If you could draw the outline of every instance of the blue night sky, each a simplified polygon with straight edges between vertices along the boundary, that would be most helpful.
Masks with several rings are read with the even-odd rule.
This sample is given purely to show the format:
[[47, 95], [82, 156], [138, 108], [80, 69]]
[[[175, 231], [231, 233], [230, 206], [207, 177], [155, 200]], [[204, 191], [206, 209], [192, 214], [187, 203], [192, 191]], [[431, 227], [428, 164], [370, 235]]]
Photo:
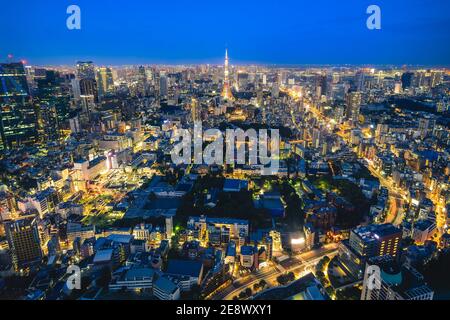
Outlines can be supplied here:
[[[236, 0], [194, 0], [190, 1], [170, 0], [0, 0], [0, 61], [4, 61], [10, 52], [18, 59], [26, 59], [31, 64], [74, 64], [76, 60], [87, 59], [93, 60], [98, 64], [183, 63], [220, 63], [223, 59], [225, 46], [229, 46], [231, 63], [306, 64], [405, 64], [450, 65], [450, 0], [297, 0], [293, 1], [275, 0], [270, 1]], [[82, 31], [71, 31], [66, 28], [66, 8], [72, 4], [80, 5], [82, 15]], [[382, 30], [369, 31], [366, 27], [366, 8], [372, 4], [380, 5], [382, 12]]]

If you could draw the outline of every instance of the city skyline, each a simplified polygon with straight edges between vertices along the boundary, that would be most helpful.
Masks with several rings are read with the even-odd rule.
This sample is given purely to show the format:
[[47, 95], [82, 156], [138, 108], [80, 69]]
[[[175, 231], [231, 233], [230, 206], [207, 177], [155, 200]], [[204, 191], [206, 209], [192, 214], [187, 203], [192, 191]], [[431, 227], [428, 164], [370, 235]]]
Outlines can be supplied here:
[[[378, 64], [367, 63], [357, 64], [346, 63], [338, 64], [319, 63], [315, 64], [304, 64], [300, 63], [296, 64], [287, 64], [265, 63], [252, 62], [246, 63], [233, 60], [230, 60], [229, 67], [261, 67], [279, 69], [312, 69], [316, 68], [320, 69], [335, 68], [369, 68], [382, 69], [405, 68], [414, 70], [415, 69], [427, 68], [444, 69], [448, 68], [450, 64], [396, 64], [392, 63]], [[37, 63], [32, 63], [28, 60], [12, 56], [12, 58], [5, 57], [0, 63], [4, 63], [19, 62], [24, 64], [24, 66], [29, 66], [47, 68], [71, 68], [75, 69], [78, 61], [92, 61], [98, 68], [102, 67], [121, 68], [144, 66], [149, 67], [162, 67], [185, 68], [199, 66], [210, 66], [219, 67], [223, 66], [223, 61], [219, 61], [220, 58], [214, 59], [214, 62], [205, 61], [196, 63], [192, 62], [166, 63], [160, 62], [150, 63], [152, 62], [143, 63], [133, 62], [117, 64], [111, 63], [103, 63], [97, 60], [88, 58], [84, 59], [75, 59], [75, 60], [60, 64], [48, 63], [41, 64]]]
[[0, 300], [93, 301], [146, 301], [149, 312], [153, 301], [173, 301], [162, 311], [180, 316], [243, 315], [271, 316], [279, 313], [276, 300], [290, 300], [286, 305], [296, 308], [308, 301], [380, 300], [450, 300], [450, 68], [450, 2], [414, 0], [404, 1], [298, 1], [243, 3], [235, 1], [183, 3], [177, 0], [168, 3], [134, 0], [124, 3], [86, 0], [31, 3], [19, 0], [3, 4], [0, 16], [0, 236]]

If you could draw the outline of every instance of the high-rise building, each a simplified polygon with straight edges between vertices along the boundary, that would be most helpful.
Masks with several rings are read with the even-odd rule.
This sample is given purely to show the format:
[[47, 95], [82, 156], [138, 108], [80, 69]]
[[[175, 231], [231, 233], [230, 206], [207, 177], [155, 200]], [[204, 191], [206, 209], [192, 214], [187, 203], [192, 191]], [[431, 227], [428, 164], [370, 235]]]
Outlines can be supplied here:
[[60, 127], [58, 119], [58, 115], [56, 109], [54, 105], [44, 104], [39, 105], [39, 124], [40, 130], [43, 134], [42, 138], [47, 142], [54, 142], [59, 140], [60, 136]]
[[77, 65], [77, 76], [79, 80], [86, 79], [95, 79], [95, 67], [92, 61], [87, 61], [85, 62], [78, 62]]
[[313, 128], [312, 133], [312, 147], [315, 148], [319, 148], [319, 147], [321, 143], [321, 130], [318, 128]]
[[361, 93], [357, 91], [353, 92], [349, 92], [346, 97], [346, 101], [347, 109], [346, 115], [347, 119], [350, 119], [354, 121], [354, 122], [358, 121], [360, 110], [362, 98], [361, 97]]
[[166, 75], [164, 74], [160, 74], [160, 96], [162, 97], [166, 97], [168, 94], [168, 80]]
[[355, 86], [357, 91], [362, 92], [366, 89], [365, 88], [366, 76], [364, 70], [359, 70], [355, 75]]
[[420, 71], [415, 72], [413, 80], [413, 86], [416, 87], [427, 87], [429, 84], [429, 77], [427, 77], [427, 72], [422, 70]]
[[35, 68], [34, 68], [31, 66], [24, 66], [27, 79], [28, 86], [30, 91], [31, 92], [36, 89], [35, 74]]
[[277, 78], [279, 86], [282, 86], [286, 84], [287, 83], [288, 73], [285, 71], [280, 71]]
[[379, 123], [376, 128], [375, 133], [375, 138], [379, 141], [381, 140], [383, 136], [389, 132], [389, 125], [381, 123]]
[[170, 216], [165, 218], [166, 230], [166, 238], [170, 240], [172, 238], [173, 234], [173, 217]]
[[81, 96], [93, 96], [94, 99], [98, 94], [97, 85], [95, 80], [91, 79], [83, 79], [81, 80], [80, 81], [80, 92]]
[[228, 48], [226, 51], [224, 69], [224, 81], [222, 93], [222, 98], [224, 98], [226, 100], [230, 100], [230, 101], [234, 100], [233, 93], [232, 95], [230, 82], [229, 75], [229, 67]]
[[409, 72], [405, 72], [404, 74], [403, 72], [401, 79], [402, 85], [402, 89], [404, 90], [408, 88], [411, 88], [413, 84], [414, 74], [415, 73]]
[[272, 97], [275, 98], [279, 98], [280, 92], [280, 88], [278, 84], [279, 83], [274, 83], [272, 87], [271, 94]]
[[434, 124], [432, 120], [428, 118], [421, 118], [419, 121], [419, 125], [418, 129], [420, 133], [422, 139], [426, 138], [428, 135], [430, 131], [431, 130], [429, 129], [434, 127]]
[[37, 92], [35, 102], [38, 117], [39, 131], [40, 135], [44, 133], [43, 137], [48, 141], [57, 141], [60, 135], [59, 132], [62, 124], [70, 118], [71, 108], [70, 99], [71, 99], [68, 81], [59, 73], [52, 70], [46, 70], [45, 77], [42, 77], [36, 80], [37, 84]]
[[80, 88], [80, 83], [78, 79], [72, 79], [70, 82], [70, 87], [72, 96], [75, 102], [79, 102], [81, 98], [80, 95], [81, 95]]
[[83, 111], [90, 119], [92, 110], [95, 109], [95, 105], [98, 101], [98, 87], [96, 79], [96, 74], [95, 67], [92, 61], [87, 61], [83, 62], [77, 62], [77, 77], [79, 81], [80, 97]]
[[248, 73], [243, 72], [239, 72], [238, 75], [238, 85], [239, 91], [245, 91], [249, 83], [249, 77]]
[[400, 241], [402, 238], [402, 231], [398, 228], [391, 224], [384, 224], [380, 225], [371, 225], [362, 227], [352, 230], [349, 240], [342, 241], [339, 248], [339, 254], [340, 260], [345, 267], [357, 277], [362, 277], [362, 272], [365, 266], [366, 261], [371, 258], [389, 255], [395, 257], [399, 254]]
[[19, 271], [28, 267], [35, 263], [39, 263], [42, 257], [41, 247], [37, 223], [35, 217], [25, 217], [17, 220], [5, 222], [5, 231], [12, 257], [15, 270]]
[[443, 72], [439, 71], [433, 71], [431, 74], [431, 87], [433, 88], [439, 85], [443, 82]]
[[72, 133], [79, 133], [81, 132], [81, 128], [80, 123], [78, 116], [76, 116], [70, 119], [69, 120], [69, 126]]
[[397, 256], [398, 252], [399, 244], [402, 234], [398, 228], [390, 224], [386, 224], [382, 225], [373, 225], [358, 228], [352, 231], [350, 235], [350, 244], [353, 249], [363, 257], [370, 257], [388, 255]]
[[192, 97], [191, 104], [191, 110], [192, 122], [195, 122], [193, 123], [200, 121], [201, 119], [200, 117], [201, 111], [199, 108], [199, 104], [197, 99], [193, 98]]
[[436, 111], [439, 113], [445, 112], [449, 110], [449, 106], [450, 106], [449, 102], [443, 99], [443, 100], [438, 101], [436, 104]]
[[149, 91], [148, 88], [149, 87], [148, 80], [148, 74], [146, 69], [144, 66], [140, 66], [138, 69], [137, 74], [137, 94], [141, 96], [147, 96]]
[[329, 80], [327, 75], [325, 74], [323, 75], [318, 75], [316, 79], [316, 96], [317, 98], [321, 98], [322, 95], [327, 96], [329, 96], [331, 91], [330, 81]]
[[109, 94], [113, 93], [114, 87], [114, 83], [113, 74], [111, 68], [105, 67], [101, 67], [97, 69], [97, 73], [98, 93], [100, 97], [102, 97]]
[[37, 138], [37, 121], [36, 112], [31, 101], [29, 89], [25, 70], [22, 63], [5, 63], [0, 65], [0, 150], [6, 148], [15, 148], [22, 145], [35, 142]]
[[95, 106], [98, 101], [98, 92], [96, 80], [94, 79], [85, 78], [80, 80], [80, 96], [84, 113], [86, 113], [89, 117], [94, 108], [95, 110]]
[[379, 270], [378, 274], [373, 275], [366, 272], [364, 278], [361, 300], [433, 300], [434, 293], [432, 289], [425, 283], [424, 278], [419, 272], [412, 267], [407, 265], [402, 266], [390, 256], [370, 258], [366, 266], [367, 271], [371, 267]]

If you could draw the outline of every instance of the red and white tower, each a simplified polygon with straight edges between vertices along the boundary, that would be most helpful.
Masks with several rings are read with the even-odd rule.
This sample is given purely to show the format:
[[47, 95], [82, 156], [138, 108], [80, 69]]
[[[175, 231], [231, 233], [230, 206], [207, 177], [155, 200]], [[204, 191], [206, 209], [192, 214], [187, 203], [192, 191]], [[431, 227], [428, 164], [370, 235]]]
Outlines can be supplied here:
[[229, 66], [228, 49], [226, 49], [225, 61], [224, 70], [224, 84], [222, 93], [222, 97], [227, 100], [234, 100], [234, 98], [232, 94], [231, 89], [229, 78]]

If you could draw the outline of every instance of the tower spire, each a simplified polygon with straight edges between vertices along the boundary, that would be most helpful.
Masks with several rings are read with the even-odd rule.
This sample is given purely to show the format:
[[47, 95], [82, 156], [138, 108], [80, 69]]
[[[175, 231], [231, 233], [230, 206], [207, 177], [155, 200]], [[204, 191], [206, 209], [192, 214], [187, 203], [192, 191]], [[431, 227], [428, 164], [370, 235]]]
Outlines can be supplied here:
[[224, 83], [223, 87], [222, 96], [225, 100], [234, 100], [234, 98], [232, 94], [229, 79], [229, 65], [228, 48], [226, 48], [225, 56], [224, 73]]

